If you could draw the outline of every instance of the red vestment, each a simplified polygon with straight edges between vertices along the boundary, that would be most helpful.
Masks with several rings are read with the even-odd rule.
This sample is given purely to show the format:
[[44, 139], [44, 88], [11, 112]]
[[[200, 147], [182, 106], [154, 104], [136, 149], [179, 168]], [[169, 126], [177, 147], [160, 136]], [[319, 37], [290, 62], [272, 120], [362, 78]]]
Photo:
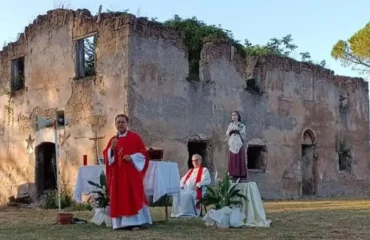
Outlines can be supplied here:
[[[109, 149], [111, 145], [112, 137], [103, 152], [104, 156], [104, 161], [106, 166], [107, 188], [110, 199], [110, 218], [125, 217], [136, 215], [143, 206], [147, 204], [147, 201], [144, 189], [144, 184], [143, 182], [146, 171], [149, 165], [149, 158], [144, 143], [138, 135], [127, 130], [127, 136], [118, 138], [117, 146], [114, 150], [114, 161], [110, 166], [108, 159]], [[142, 171], [137, 170], [137, 169], [132, 161], [128, 162], [122, 159], [124, 155], [131, 155], [136, 153], [142, 153], [145, 157], [145, 163]]]
[[[197, 174], [196, 180], [196, 184], [200, 182], [201, 180], [201, 179], [203, 172], [203, 166], [200, 166]], [[202, 189], [198, 187], [197, 186], [196, 193], [196, 199], [198, 199], [198, 200], [202, 198]], [[184, 181], [184, 185], [185, 185], [187, 181], [190, 177], [191, 176], [194, 169], [193, 167], [191, 170], [189, 170], [188, 174], [186, 176]]]

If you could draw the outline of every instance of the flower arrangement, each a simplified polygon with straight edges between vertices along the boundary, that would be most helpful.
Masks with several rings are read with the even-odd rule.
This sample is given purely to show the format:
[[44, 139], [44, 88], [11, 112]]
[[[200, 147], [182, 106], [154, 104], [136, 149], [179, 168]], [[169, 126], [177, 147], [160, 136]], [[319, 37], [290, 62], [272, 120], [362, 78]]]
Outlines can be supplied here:
[[106, 180], [106, 176], [104, 172], [103, 170], [102, 173], [100, 175], [100, 182], [99, 184], [91, 181], [88, 181], [89, 184], [96, 187], [101, 190], [89, 192], [89, 194], [93, 193], [98, 195], [94, 198], [95, 202], [94, 207], [100, 208], [104, 208], [104, 209], [109, 206], [110, 201], [108, 192], [107, 191]]

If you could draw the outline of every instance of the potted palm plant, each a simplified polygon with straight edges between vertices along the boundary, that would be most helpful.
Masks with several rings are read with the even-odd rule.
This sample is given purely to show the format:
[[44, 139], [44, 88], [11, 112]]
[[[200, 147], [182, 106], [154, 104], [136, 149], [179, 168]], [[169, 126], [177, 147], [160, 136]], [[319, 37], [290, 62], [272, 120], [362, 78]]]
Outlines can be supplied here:
[[219, 181], [213, 189], [211, 186], [207, 186], [207, 191], [203, 198], [198, 201], [198, 204], [202, 204], [206, 207], [209, 206], [213, 206], [211, 211], [210, 209], [203, 219], [206, 221], [206, 225], [213, 225], [215, 222], [218, 227], [224, 228], [241, 226], [245, 216], [242, 212], [241, 214], [240, 205], [243, 205], [242, 199], [247, 200], [247, 197], [241, 193], [237, 186], [238, 182], [232, 186], [229, 176], [227, 172], [225, 172], [223, 180]]
[[106, 181], [106, 177], [104, 171], [100, 174], [100, 183], [96, 183], [91, 181], [88, 181], [89, 184], [97, 188], [99, 190], [89, 192], [89, 194], [94, 194], [94, 201], [92, 205], [93, 205], [95, 213], [91, 221], [92, 222], [98, 225], [101, 225], [104, 221], [107, 227], [111, 227], [111, 220], [109, 216], [110, 215], [110, 211], [109, 202], [110, 204], [109, 194], [107, 190]]

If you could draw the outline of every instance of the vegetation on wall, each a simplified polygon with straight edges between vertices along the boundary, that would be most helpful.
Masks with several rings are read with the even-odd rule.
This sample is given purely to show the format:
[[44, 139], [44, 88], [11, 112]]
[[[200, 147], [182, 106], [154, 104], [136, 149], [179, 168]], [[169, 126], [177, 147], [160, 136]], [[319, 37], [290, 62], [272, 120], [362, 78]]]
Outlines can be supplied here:
[[243, 56], [245, 56], [245, 52], [242, 45], [238, 41], [234, 40], [232, 33], [229, 31], [213, 25], [208, 25], [194, 17], [193, 18], [183, 19], [176, 14], [173, 18], [164, 22], [165, 25], [176, 30], [183, 31], [185, 35], [184, 44], [188, 47], [189, 59], [189, 80], [199, 80], [199, 61], [200, 61], [203, 42], [207, 41], [226, 40], [236, 47], [239, 53]]
[[[290, 57], [292, 52], [298, 48], [293, 42], [292, 35], [288, 34], [280, 39], [276, 38], [271, 38], [269, 42], [265, 45], [254, 45], [246, 39], [243, 46], [238, 40], [235, 40], [231, 31], [223, 29], [214, 25], [208, 25], [194, 17], [192, 18], [183, 19], [176, 15], [173, 18], [164, 22], [166, 26], [185, 32], [184, 44], [188, 47], [189, 55], [189, 80], [199, 80], [199, 66], [200, 56], [204, 41], [208, 41], [226, 40], [237, 49], [237, 51], [242, 57], [251, 56], [265, 56], [272, 55]], [[309, 52], [301, 52], [300, 54], [302, 63], [303, 62], [313, 63]], [[317, 64], [324, 67], [326, 63], [324, 60]]]
[[13, 124], [14, 120], [14, 108], [12, 102], [13, 93], [9, 90], [9, 86], [8, 88], [4, 87], [3, 90], [3, 91], [8, 97], [7, 104], [5, 104], [4, 109], [5, 107], [6, 119], [6, 123], [8, 127], [12, 121]]
[[[279, 39], [274, 37], [270, 39], [266, 45], [254, 45], [246, 39], [244, 44], [245, 48], [246, 55], [251, 56], [263, 56], [274, 55], [278, 56], [291, 57], [292, 52], [299, 47], [293, 43], [293, 39], [291, 33]], [[300, 52], [299, 54], [301, 58], [300, 61], [315, 64], [312, 60], [309, 52]], [[326, 61], [322, 60], [321, 62], [317, 64], [323, 67], [326, 65]]]
[[[214, 41], [223, 40], [228, 42], [235, 47], [237, 51], [242, 57], [251, 56], [263, 56], [274, 55], [287, 57], [291, 57], [291, 53], [298, 48], [293, 42], [292, 35], [288, 34], [280, 39], [276, 38], [271, 38], [269, 42], [265, 45], [253, 45], [249, 40], [245, 40], [244, 44], [241, 44], [240, 41], [235, 39], [231, 31], [221, 28], [221, 26], [209, 25], [195, 17], [189, 18], [182, 18], [178, 15], [174, 15], [174, 17], [161, 23], [168, 27], [183, 32], [185, 36], [184, 43], [188, 49], [189, 73], [188, 81], [199, 81], [199, 69], [203, 44], [206, 41]], [[314, 63], [309, 52], [300, 52], [300, 61]], [[120, 16], [129, 14], [129, 10], [127, 9], [121, 12], [108, 10], [107, 12], [115, 16]], [[326, 62], [322, 61], [316, 64], [325, 67]], [[150, 18], [151, 21], [160, 22], [155, 18]]]

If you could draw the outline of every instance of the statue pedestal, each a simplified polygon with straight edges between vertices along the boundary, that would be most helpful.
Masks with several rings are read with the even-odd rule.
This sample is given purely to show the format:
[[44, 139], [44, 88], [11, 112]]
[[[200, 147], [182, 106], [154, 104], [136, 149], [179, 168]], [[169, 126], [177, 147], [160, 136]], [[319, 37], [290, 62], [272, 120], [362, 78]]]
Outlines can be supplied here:
[[247, 178], [245, 177], [246, 178], [242, 178], [234, 177], [230, 176], [230, 178], [231, 182], [236, 183], [238, 180], [239, 178], [239, 183], [247, 183]]

